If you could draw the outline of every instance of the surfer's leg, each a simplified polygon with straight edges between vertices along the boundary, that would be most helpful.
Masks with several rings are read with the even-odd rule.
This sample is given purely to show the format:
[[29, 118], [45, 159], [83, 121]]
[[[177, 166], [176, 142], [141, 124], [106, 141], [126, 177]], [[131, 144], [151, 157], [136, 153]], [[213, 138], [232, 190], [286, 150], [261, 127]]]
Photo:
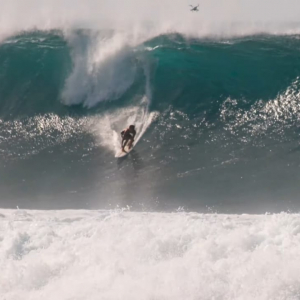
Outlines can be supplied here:
[[128, 145], [128, 148], [131, 149], [132, 145], [134, 140], [131, 138]]
[[126, 151], [124, 149], [126, 146], [128, 142], [128, 139], [126, 139], [123, 141], [124, 143], [122, 146], [122, 151]]

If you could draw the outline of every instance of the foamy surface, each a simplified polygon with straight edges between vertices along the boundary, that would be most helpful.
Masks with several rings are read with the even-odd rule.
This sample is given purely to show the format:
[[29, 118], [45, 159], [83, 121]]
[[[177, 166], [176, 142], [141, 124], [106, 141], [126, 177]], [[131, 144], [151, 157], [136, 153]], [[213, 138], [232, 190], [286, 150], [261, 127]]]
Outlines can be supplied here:
[[173, 299], [300, 299], [300, 219], [298, 214], [250, 215], [229, 215], [185, 213], [141, 213], [118, 211], [43, 211], [5, 210], [1, 209], [0, 214], [0, 299], [10, 300], [25, 299], [66, 299], [70, 300], [97, 299]]

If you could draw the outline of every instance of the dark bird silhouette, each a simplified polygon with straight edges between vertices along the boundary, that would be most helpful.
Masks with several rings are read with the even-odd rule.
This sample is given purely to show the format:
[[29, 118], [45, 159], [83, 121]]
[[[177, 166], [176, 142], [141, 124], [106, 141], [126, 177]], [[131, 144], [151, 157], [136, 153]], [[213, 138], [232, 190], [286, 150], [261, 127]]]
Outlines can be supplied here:
[[198, 9], [199, 5], [199, 4], [196, 6], [190, 5], [191, 7], [191, 11], [196, 11], [194, 12], [199, 11]]

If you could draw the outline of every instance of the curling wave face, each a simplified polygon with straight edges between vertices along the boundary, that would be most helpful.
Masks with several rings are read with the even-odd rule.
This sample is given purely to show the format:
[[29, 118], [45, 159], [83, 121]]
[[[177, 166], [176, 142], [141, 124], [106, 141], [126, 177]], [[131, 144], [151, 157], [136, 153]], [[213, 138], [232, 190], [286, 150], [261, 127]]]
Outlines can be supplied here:
[[[300, 70], [299, 51], [300, 42], [298, 36], [270, 36], [266, 35], [216, 40], [187, 38], [179, 34], [161, 35], [147, 40], [131, 39], [128, 34], [112, 31], [77, 30], [68, 32], [56, 31], [37, 31], [24, 33], [5, 39], [0, 46], [0, 110], [1, 196], [1, 207], [50, 208], [108, 208], [127, 205], [136, 210], [172, 210], [182, 206], [188, 210], [206, 211], [210, 209], [223, 212], [257, 212], [289, 210], [298, 210], [298, 170], [300, 163], [298, 156], [298, 137]], [[134, 122], [138, 130], [138, 143], [129, 157], [117, 161], [114, 156], [120, 145], [120, 130]]]

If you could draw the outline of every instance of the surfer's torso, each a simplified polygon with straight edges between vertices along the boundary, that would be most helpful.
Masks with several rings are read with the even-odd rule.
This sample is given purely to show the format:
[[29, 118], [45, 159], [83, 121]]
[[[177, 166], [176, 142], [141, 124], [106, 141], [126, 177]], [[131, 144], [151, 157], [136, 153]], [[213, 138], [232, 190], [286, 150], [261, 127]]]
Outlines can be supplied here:
[[136, 131], [135, 130], [131, 130], [128, 128], [124, 130], [121, 133], [122, 138], [125, 139], [133, 139], [136, 133]]

